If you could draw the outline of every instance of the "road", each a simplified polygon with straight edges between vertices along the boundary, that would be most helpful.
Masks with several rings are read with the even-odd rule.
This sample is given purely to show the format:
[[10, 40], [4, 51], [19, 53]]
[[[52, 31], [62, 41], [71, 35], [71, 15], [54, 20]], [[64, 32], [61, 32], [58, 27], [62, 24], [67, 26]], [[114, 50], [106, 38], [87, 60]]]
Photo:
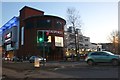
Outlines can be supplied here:
[[88, 65], [84, 62], [75, 62], [71, 63], [60, 63], [62, 64], [61, 67], [58, 67], [50, 69], [48, 70], [56, 73], [65, 74], [66, 76], [66, 74], [74, 77], [75, 78], [118, 78], [120, 76], [119, 71], [120, 73], [120, 66], [112, 66], [111, 64], [105, 63], [101, 63], [97, 65], [93, 66], [90, 66]]
[[76, 78], [118, 78], [118, 69], [119, 68], [115, 67], [110, 66], [112, 67], [108, 66], [110, 67], [106, 66], [100, 66], [92, 67], [84, 66], [86, 67], [81, 66], [83, 67], [68, 67], [70, 68], [66, 67], [60, 68], [56, 68], [52, 70], [49, 70], [54, 72], [57, 73], [58, 73], [70, 75]]
[[[29, 74], [29, 78], [31, 76], [35, 78], [35, 77], [37, 78], [41, 78], [41, 76], [38, 76], [42, 71], [45, 74], [47, 74], [43, 76], [42, 74], [42, 78], [50, 77], [48, 78], [108, 78], [112, 79], [115, 78], [119, 78], [119, 73], [120, 69], [119, 68], [120, 66], [113, 66], [109, 64], [99, 64], [95, 66], [89, 66], [84, 62], [47, 62], [45, 68], [41, 68], [36, 70], [32, 67], [34, 67], [33, 64], [32, 64], [28, 62], [20, 62], [18, 63], [3, 63], [3, 67], [6, 68], [12, 69], [13, 71], [13, 69], [20, 72], [24, 73], [25, 71], [25, 74]], [[32, 73], [32, 74], [30, 73], [31, 71]], [[36, 73], [37, 76], [35, 76]], [[6, 74], [5, 72], [4, 74]], [[34, 72], [34, 76], [33, 75]]]

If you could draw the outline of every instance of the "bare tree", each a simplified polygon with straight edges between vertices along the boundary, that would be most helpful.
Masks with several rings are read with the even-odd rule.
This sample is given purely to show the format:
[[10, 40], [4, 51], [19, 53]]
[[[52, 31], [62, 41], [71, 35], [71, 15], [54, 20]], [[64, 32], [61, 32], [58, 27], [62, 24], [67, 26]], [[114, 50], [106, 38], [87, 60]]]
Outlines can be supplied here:
[[118, 31], [118, 53], [120, 56], [120, 31]]
[[67, 11], [67, 23], [72, 26], [75, 27], [81, 27], [81, 22], [79, 12], [74, 8], [68, 8]]
[[112, 31], [109, 37], [109, 41], [112, 43], [115, 43], [113, 42], [118, 43], [118, 31], [116, 30], [117, 31]]
[[[78, 27], [81, 28], [81, 22], [79, 12], [74, 8], [68, 8], [67, 11], [67, 24], [73, 27], [74, 34], [75, 38], [75, 54], [79, 55], [77, 51], [78, 49], [79, 44], [78, 43], [77, 41], [78, 33], [76, 28]], [[79, 57], [76, 59], [79, 60]]]
[[118, 45], [120, 39], [119, 38], [119, 34], [117, 30], [113, 31], [112, 31], [108, 39], [109, 39], [109, 40], [113, 45], [113, 52], [118, 53], [118, 47], [119, 43]]

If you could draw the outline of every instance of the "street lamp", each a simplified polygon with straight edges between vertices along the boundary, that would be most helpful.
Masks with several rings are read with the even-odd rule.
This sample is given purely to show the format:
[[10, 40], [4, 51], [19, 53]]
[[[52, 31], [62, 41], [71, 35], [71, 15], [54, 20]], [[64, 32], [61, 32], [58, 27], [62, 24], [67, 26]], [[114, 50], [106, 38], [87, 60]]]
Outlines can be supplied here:
[[115, 36], [113, 36], [113, 46], [114, 50], [112, 51], [116, 52], [115, 43]]
[[[78, 33], [76, 29], [74, 28], [76, 27], [73, 27], [74, 33], [75, 37], [74, 35], [75, 39], [75, 53], [77, 56], [77, 62], [79, 59], [77, 48], [77, 39]], [[78, 45], [79, 45], [79, 44], [78, 43]]]

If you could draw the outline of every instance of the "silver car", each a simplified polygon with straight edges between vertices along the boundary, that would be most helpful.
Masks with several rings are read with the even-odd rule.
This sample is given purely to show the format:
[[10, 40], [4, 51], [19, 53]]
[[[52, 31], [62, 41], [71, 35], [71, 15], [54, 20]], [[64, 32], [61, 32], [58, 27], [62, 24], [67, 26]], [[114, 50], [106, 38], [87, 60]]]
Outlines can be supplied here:
[[46, 62], [46, 58], [44, 58], [40, 56], [41, 57], [37, 56], [32, 56], [29, 58], [29, 62], [32, 63], [35, 61], [35, 58], [38, 58], [40, 62], [44, 62], [42, 61]]

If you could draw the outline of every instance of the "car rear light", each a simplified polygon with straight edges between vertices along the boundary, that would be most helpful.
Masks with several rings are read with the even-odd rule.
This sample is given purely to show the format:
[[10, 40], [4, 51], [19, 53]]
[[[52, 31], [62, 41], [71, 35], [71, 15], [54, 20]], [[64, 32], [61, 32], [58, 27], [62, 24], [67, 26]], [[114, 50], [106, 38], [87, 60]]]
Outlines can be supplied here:
[[88, 54], [85, 54], [85, 58], [87, 58]]

